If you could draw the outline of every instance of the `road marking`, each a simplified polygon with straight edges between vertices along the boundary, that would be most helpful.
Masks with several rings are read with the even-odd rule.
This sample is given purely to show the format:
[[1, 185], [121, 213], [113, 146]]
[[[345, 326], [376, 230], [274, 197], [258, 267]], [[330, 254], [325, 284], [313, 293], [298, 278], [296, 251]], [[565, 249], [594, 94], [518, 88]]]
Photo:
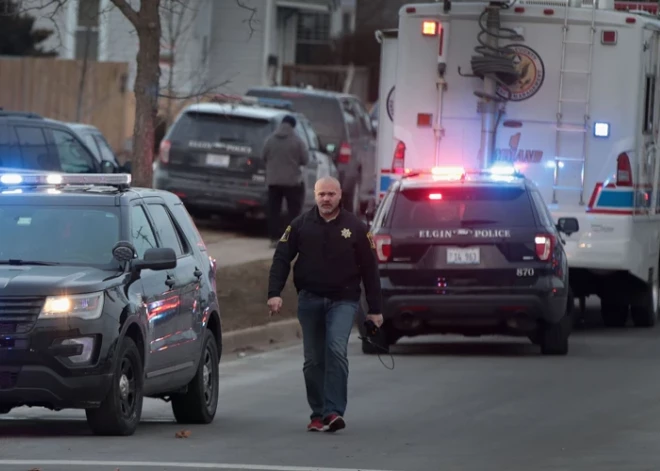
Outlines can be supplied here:
[[233, 464], [225, 463], [191, 463], [136, 461], [103, 461], [81, 460], [0, 460], [0, 466], [6, 466], [10, 465], [19, 466], [34, 466], [38, 465], [45, 466], [98, 466], [121, 467], [174, 468], [215, 469], [256, 471], [393, 471], [391, 470], [371, 470], [363, 468], [339, 468], [317, 467], [284, 466], [274, 465]]

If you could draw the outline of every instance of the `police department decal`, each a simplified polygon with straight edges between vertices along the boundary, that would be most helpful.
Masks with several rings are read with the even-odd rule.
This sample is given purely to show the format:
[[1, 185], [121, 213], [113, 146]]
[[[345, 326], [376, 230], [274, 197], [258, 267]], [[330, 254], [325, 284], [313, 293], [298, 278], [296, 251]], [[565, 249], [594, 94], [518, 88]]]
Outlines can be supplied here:
[[475, 238], [510, 238], [511, 234], [509, 229], [480, 229], [476, 230], [470, 229], [463, 229], [441, 230], [435, 229], [437, 230], [420, 230], [418, 234], [419, 238], [427, 238], [444, 239], [451, 238], [455, 236], [471, 236]]
[[515, 83], [509, 86], [498, 85], [496, 92], [499, 96], [508, 100], [516, 102], [528, 99], [535, 95], [541, 87], [543, 83], [545, 75], [545, 71], [544, 64], [539, 55], [532, 49], [524, 45], [517, 44], [506, 47], [511, 51], [514, 64], [519, 76]]

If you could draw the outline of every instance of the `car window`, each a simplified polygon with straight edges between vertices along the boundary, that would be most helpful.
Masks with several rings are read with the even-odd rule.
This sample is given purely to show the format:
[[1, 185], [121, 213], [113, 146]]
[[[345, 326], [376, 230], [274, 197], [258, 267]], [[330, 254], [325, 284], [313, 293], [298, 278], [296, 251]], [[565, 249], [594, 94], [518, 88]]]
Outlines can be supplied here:
[[310, 144], [312, 149], [316, 150], [320, 150], [320, 144], [319, 139], [315, 131], [310, 123], [306, 120], [302, 120], [303, 128], [307, 134]]
[[165, 206], [155, 203], [151, 203], [147, 205], [154, 222], [162, 245], [160, 246], [167, 248], [173, 248], [178, 258], [185, 253], [182, 243]]
[[87, 133], [83, 134], [83, 139], [85, 143], [96, 157], [100, 159], [100, 152], [96, 143], [96, 142], [91, 134]]
[[157, 247], [155, 236], [145, 212], [141, 205], [136, 205], [131, 208], [131, 234], [132, 242], [136, 250], [138, 258], [143, 258], [145, 251], [151, 248]]
[[208, 113], [186, 112], [176, 122], [169, 137], [170, 140], [184, 144], [188, 144], [192, 141], [208, 143], [221, 143], [246, 147], [246, 153], [259, 158], [265, 141], [270, 134], [275, 131], [275, 124], [272, 120], [249, 118], [232, 115], [224, 115]]
[[189, 240], [196, 244], [199, 249], [203, 251], [207, 251], [205, 244], [193, 219], [188, 212], [183, 204], [179, 203], [172, 206], [172, 211], [176, 221], [180, 224], [180, 226], [188, 240]]
[[552, 218], [549, 214], [549, 212], [545, 203], [542, 198], [541, 194], [536, 191], [531, 191], [530, 194], [535, 203], [537, 210], [538, 216], [542, 224], [547, 227], [551, 227], [555, 225], [552, 222]]
[[391, 212], [393, 199], [396, 192], [391, 190], [389, 190], [384, 197], [375, 215], [374, 220], [372, 226], [375, 229], [384, 226], [390, 212]]
[[294, 110], [304, 115], [313, 125], [324, 147], [331, 142], [337, 146], [345, 139], [345, 133], [344, 122], [339, 102], [336, 98], [320, 96], [309, 94], [286, 91], [266, 90], [249, 90], [246, 95], [270, 98], [276, 98], [292, 102]]
[[89, 265], [101, 268], [115, 268], [119, 265], [113, 258], [112, 249], [120, 239], [120, 221], [118, 208], [112, 207], [77, 206], [58, 206], [51, 204], [10, 204], [3, 201], [0, 205], [0, 260], [23, 259], [73, 265]]
[[358, 121], [358, 118], [351, 106], [348, 104], [342, 108], [345, 120], [347, 124], [348, 132], [350, 138], [359, 138], [360, 134], [360, 125]]
[[469, 224], [477, 224], [481, 227], [503, 226], [510, 227], [527, 227], [535, 224], [530, 198], [525, 188], [511, 187], [446, 187], [430, 189], [407, 189], [399, 193], [396, 199], [391, 226], [397, 228], [435, 227], [439, 228], [450, 227], [454, 228]]
[[20, 148], [22, 162], [12, 161], [9, 165], [28, 169], [51, 170], [57, 171], [61, 169], [54, 155], [49, 154], [44, 132], [41, 127], [31, 126], [23, 126], [19, 125], [14, 127]]
[[102, 160], [117, 163], [115, 155], [110, 146], [103, 135], [95, 133], [94, 132], [93, 136], [97, 144], [100, 151]]
[[371, 134], [372, 130], [369, 116], [367, 111], [357, 99], [351, 99], [350, 102], [354, 111], [358, 118], [360, 130], [362, 135], [366, 135]]
[[94, 173], [96, 170], [93, 157], [87, 149], [77, 140], [73, 134], [59, 129], [51, 129], [59, 157], [62, 171], [69, 173]]
[[299, 121], [294, 129], [294, 130], [298, 136], [302, 139], [306, 146], [309, 148], [309, 141], [308, 137], [303, 128], [303, 127]]

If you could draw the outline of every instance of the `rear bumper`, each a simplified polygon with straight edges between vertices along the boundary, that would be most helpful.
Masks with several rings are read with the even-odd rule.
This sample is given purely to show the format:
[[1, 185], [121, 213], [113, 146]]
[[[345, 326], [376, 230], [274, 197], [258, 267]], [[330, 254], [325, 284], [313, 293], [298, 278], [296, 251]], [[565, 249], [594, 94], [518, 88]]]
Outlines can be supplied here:
[[565, 315], [568, 294], [558, 295], [549, 295], [544, 292], [518, 292], [483, 294], [421, 294], [389, 293], [383, 295], [384, 319], [400, 330], [423, 330], [447, 332], [499, 332], [504, 330], [523, 331], [533, 331], [541, 322], [556, 323]]
[[268, 195], [266, 183], [258, 183], [243, 179], [234, 179], [230, 181], [226, 178], [217, 178], [206, 176], [194, 176], [186, 177], [175, 175], [165, 169], [159, 167], [154, 171], [153, 184], [154, 188], [169, 191], [178, 195], [187, 207], [212, 212], [225, 214], [246, 215], [257, 219], [265, 218]]

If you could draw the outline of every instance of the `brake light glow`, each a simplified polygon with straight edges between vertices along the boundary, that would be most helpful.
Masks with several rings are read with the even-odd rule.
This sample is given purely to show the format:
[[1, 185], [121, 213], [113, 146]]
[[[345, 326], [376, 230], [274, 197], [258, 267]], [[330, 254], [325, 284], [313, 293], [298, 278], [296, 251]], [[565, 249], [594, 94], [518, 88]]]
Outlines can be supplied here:
[[432, 200], [441, 200], [442, 198], [442, 194], [438, 193], [433, 193], [429, 194], [429, 199]]
[[438, 23], [435, 21], [425, 20], [427, 21], [423, 21], [422, 26], [422, 34], [425, 36], [435, 36], [437, 33], [438, 27]]
[[632, 186], [632, 170], [629, 157], [626, 152], [619, 154], [617, 159], [616, 182], [616, 186], [625, 186], [629, 187]]
[[339, 152], [337, 161], [338, 163], [342, 163], [344, 164], [349, 163], [352, 155], [352, 150], [350, 144], [349, 144], [345, 142], [340, 145]]
[[538, 258], [542, 261], [546, 261], [550, 260], [554, 246], [554, 237], [550, 234], [537, 234], [535, 238], [535, 244], [536, 254]]
[[376, 246], [376, 251], [377, 257], [379, 262], [386, 262], [390, 259], [391, 255], [391, 237], [388, 235], [374, 235], [374, 242]]

